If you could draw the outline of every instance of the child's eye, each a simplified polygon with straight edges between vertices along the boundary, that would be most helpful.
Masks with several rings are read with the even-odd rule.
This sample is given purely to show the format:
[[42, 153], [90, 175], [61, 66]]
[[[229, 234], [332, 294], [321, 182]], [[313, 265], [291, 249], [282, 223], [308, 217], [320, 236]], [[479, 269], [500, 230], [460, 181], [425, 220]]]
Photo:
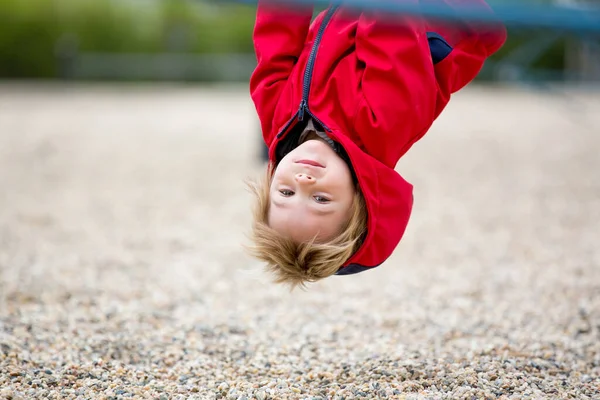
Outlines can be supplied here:
[[328, 198], [321, 196], [314, 196], [313, 198], [319, 203], [326, 203], [330, 201]]
[[294, 193], [293, 191], [285, 189], [278, 190], [283, 196], [288, 197], [293, 195]]

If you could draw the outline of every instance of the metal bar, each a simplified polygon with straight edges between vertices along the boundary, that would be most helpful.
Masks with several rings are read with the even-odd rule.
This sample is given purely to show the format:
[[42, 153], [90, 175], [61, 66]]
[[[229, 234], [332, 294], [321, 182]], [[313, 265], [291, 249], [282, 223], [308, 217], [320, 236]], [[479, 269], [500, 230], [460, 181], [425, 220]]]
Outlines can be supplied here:
[[[416, 3], [393, 0], [289, 0], [270, 0], [284, 5], [304, 5], [327, 6], [331, 4], [341, 4], [345, 7], [357, 9], [376, 9], [390, 13], [416, 15], [439, 18], [454, 21], [463, 21], [467, 20], [485, 23], [501, 22], [508, 27], [517, 27], [540, 28], [580, 33], [589, 32], [600, 33], [600, 7], [584, 6], [576, 7], [569, 5], [531, 4], [531, 2], [499, 1], [488, 2], [495, 12], [491, 13], [466, 5], [447, 7], [443, 7], [431, 1], [424, 3]], [[222, 0], [225, 1], [246, 4], [256, 4], [257, 0]]]

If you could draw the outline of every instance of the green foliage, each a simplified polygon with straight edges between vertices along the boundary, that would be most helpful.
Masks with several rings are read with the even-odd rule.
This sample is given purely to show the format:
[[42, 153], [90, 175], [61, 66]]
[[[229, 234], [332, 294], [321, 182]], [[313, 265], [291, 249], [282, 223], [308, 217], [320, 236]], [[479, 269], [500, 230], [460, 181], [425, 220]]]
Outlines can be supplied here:
[[70, 45], [83, 52], [138, 53], [181, 52], [204, 53], [253, 52], [251, 34], [254, 21], [254, 11], [251, 7], [230, 5], [212, 5], [198, 1], [174, 0], [164, 0], [152, 2], [148, 0], [127, 1], [118, 0], [0, 0], [0, 77], [52, 77], [57, 75], [57, 52], [68, 50]]
[[[531, 63], [530, 67], [534, 69], [543, 69], [559, 71], [563, 69], [565, 65], [565, 53], [568, 37], [566, 34], [563, 37], [557, 40], [545, 51]], [[525, 29], [519, 30], [509, 30], [508, 35], [508, 39], [504, 46], [495, 54], [490, 58], [494, 61], [499, 61], [511, 56], [512, 53], [525, 43], [533, 41], [535, 43], [541, 38], [549, 33], [542, 30]], [[522, 64], [526, 60], [520, 60]]]
[[0, 75], [16, 76], [31, 73], [36, 69], [38, 74], [47, 75], [51, 73], [45, 64], [52, 56], [52, 46], [60, 28], [52, 5], [48, 2], [34, 2], [14, 0], [1, 0], [0, 13]]

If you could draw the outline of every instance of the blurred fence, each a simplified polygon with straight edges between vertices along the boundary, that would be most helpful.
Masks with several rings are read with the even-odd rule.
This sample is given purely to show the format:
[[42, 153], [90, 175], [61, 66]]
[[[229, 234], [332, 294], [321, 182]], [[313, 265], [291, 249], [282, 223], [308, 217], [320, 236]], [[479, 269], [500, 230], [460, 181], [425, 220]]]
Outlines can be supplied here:
[[151, 81], [156, 80], [165, 81], [195, 81], [212, 82], [233, 81], [237, 82], [248, 81], [252, 71], [256, 64], [254, 55], [250, 53], [206, 54], [180, 53], [127, 53], [123, 54], [103, 52], [78, 51], [76, 46], [63, 44], [57, 48], [56, 58], [57, 68], [57, 77], [66, 80], [136, 80]]
[[[254, 7], [250, 5], [231, 4], [236, 1], [165, 0], [2, 0], [0, 11], [0, 78], [31, 78], [88, 80], [247, 81], [255, 65], [251, 36], [254, 19]], [[503, 49], [491, 58], [478, 78], [479, 80], [528, 82], [553, 81], [587, 81], [600, 80], [600, 27], [580, 32], [572, 24], [570, 29], [556, 30], [541, 27], [543, 22], [531, 20], [531, 26], [522, 23], [517, 26], [509, 26], [509, 38]], [[583, 19], [591, 4], [598, 11], [599, 0], [560, 0], [553, 3], [568, 7], [563, 10], [579, 10]], [[540, 2], [531, 0], [522, 2], [523, 6]]]

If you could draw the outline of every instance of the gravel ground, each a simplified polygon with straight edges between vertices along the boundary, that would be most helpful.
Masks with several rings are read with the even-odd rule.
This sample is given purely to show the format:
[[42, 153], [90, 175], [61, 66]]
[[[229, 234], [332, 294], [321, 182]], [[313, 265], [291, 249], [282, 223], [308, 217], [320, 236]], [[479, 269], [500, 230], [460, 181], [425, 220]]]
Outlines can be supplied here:
[[375, 399], [600, 399], [600, 131], [600, 91], [531, 92], [514, 88], [470, 88], [460, 93], [427, 136], [397, 166], [415, 186], [416, 206], [405, 239], [385, 266], [351, 277], [334, 277], [294, 293], [274, 285], [242, 248], [250, 220], [245, 178], [257, 176], [261, 170], [255, 116], [245, 87], [109, 86], [55, 86], [5, 84], [0, 87], [0, 399]]

